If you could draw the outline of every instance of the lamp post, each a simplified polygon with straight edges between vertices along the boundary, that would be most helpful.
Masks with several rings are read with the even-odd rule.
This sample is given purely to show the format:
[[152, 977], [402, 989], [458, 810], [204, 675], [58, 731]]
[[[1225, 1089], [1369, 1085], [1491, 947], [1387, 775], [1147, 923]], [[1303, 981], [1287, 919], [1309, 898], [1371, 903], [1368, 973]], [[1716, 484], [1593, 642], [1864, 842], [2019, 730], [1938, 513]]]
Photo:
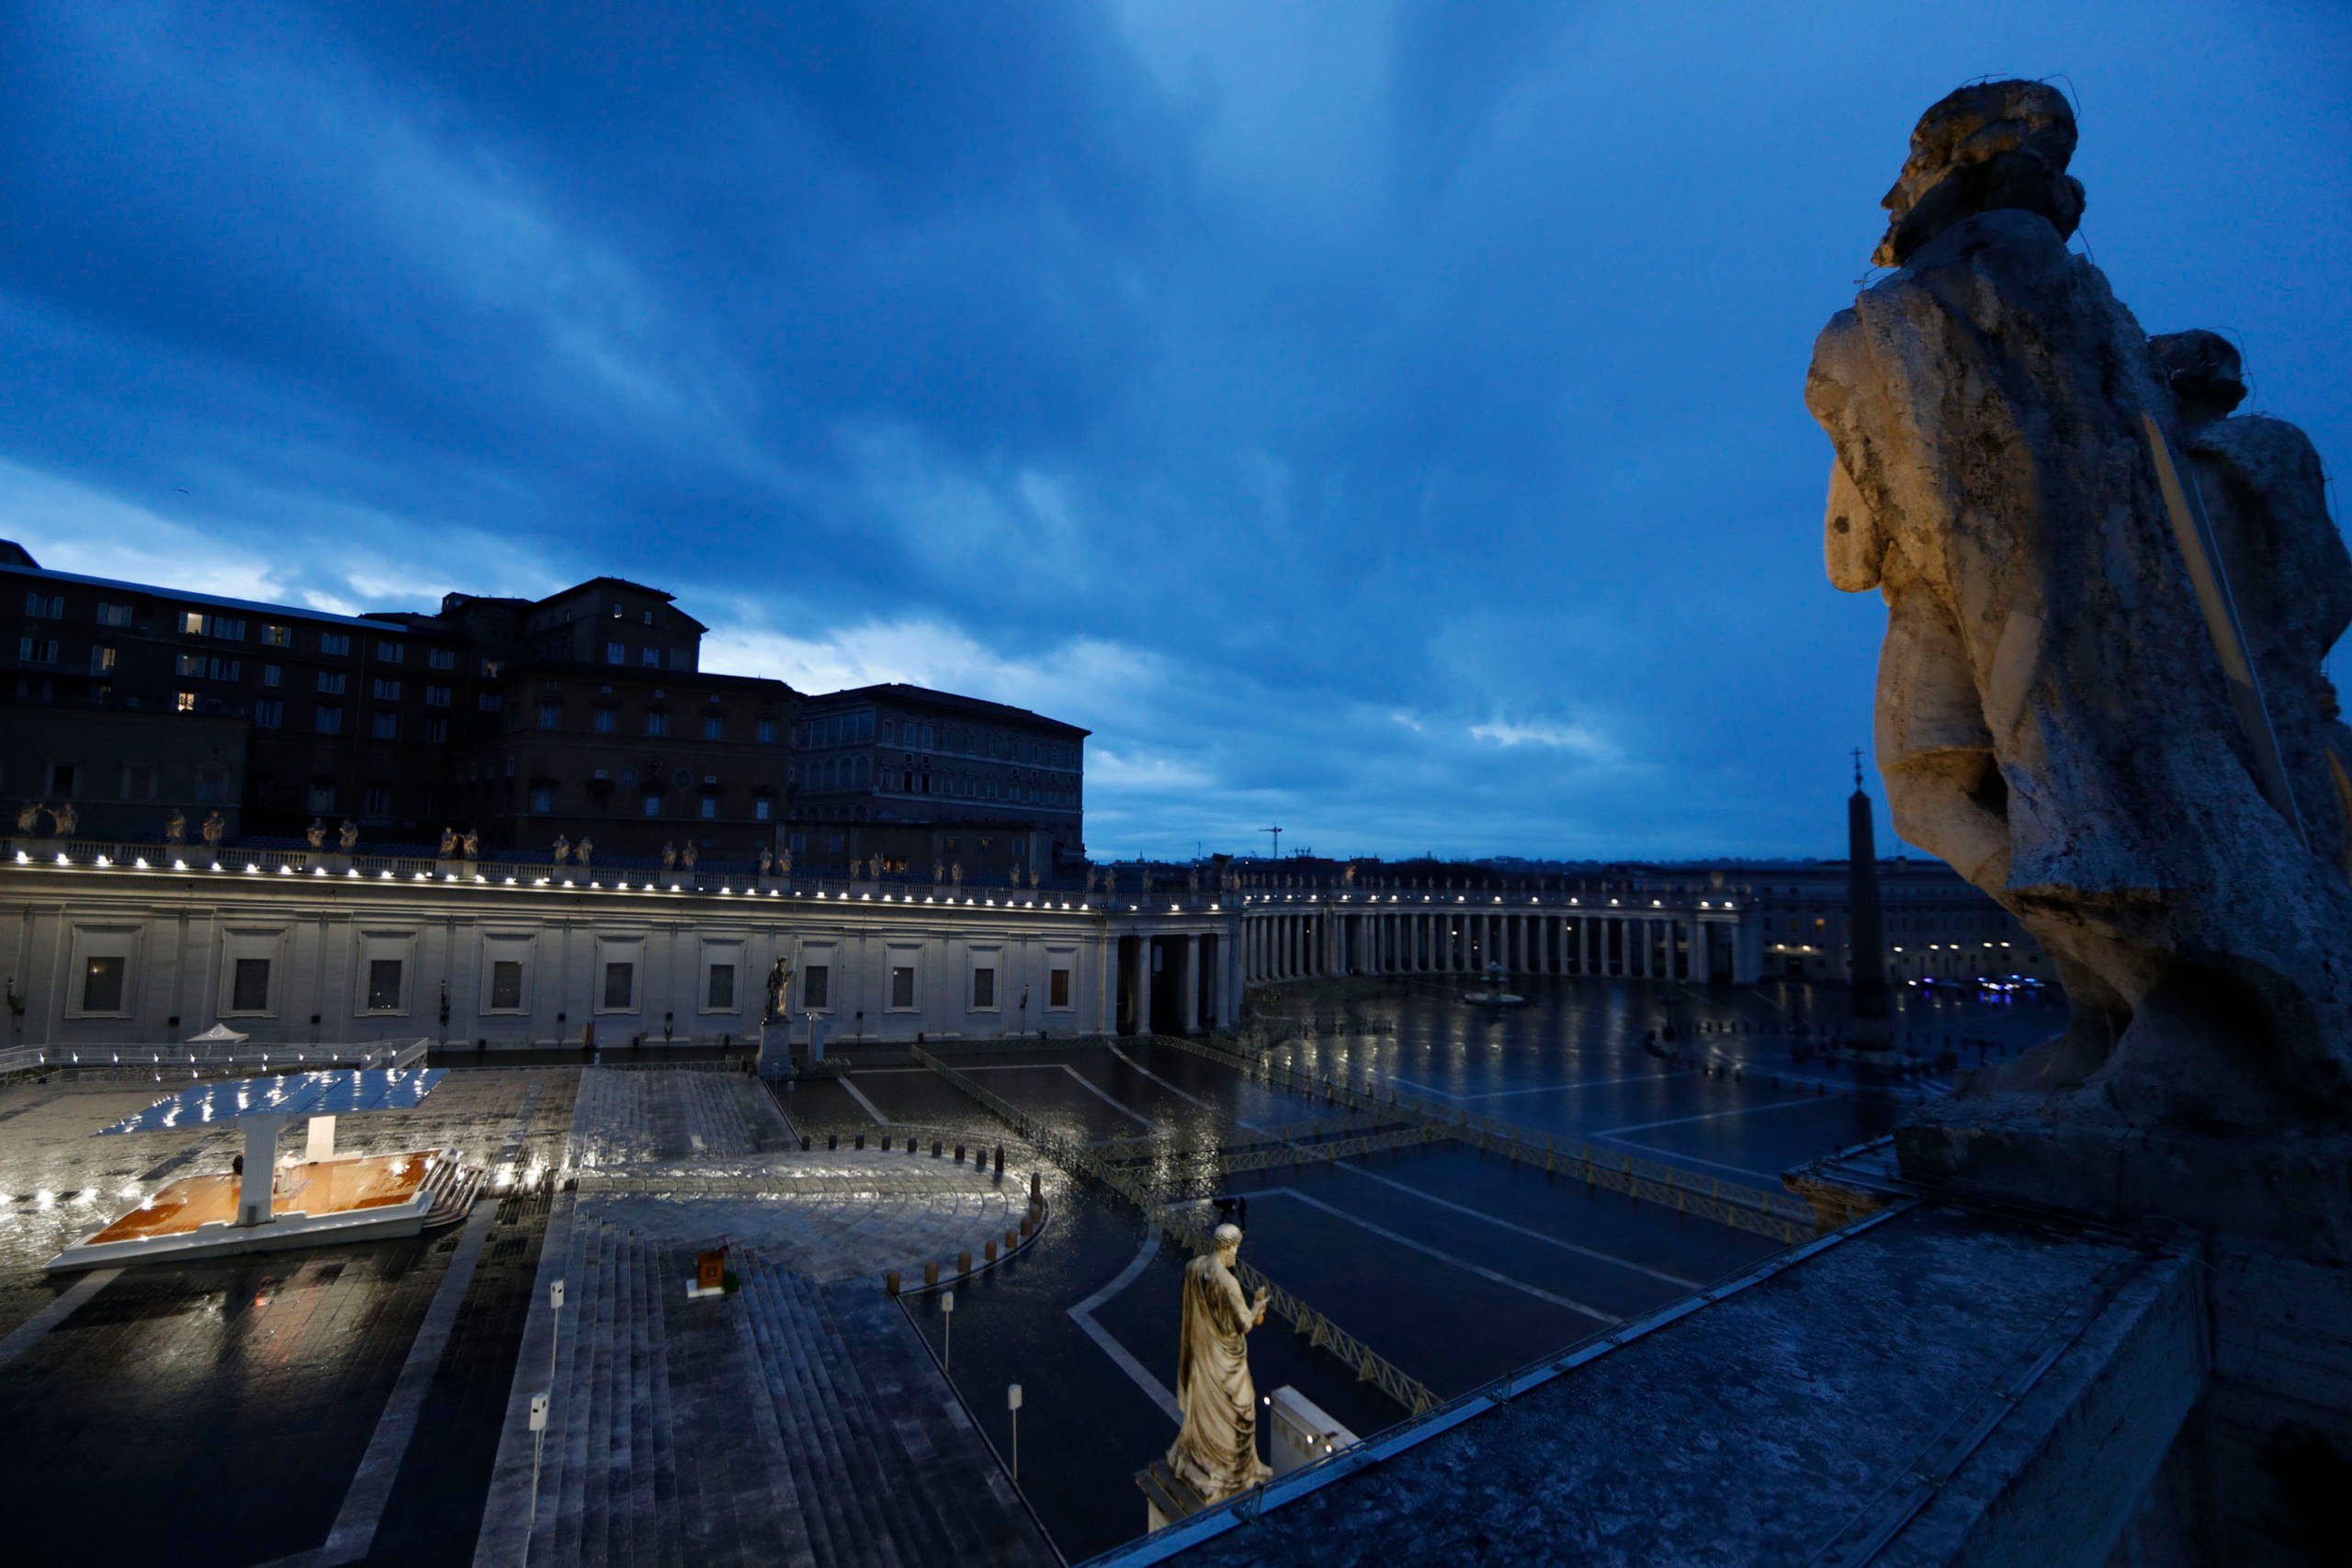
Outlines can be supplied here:
[[1018, 1414], [1023, 1403], [1023, 1385], [1017, 1382], [1008, 1384], [1007, 1398], [1008, 1408], [1011, 1413], [1012, 1431], [1012, 1472], [1013, 1480], [1017, 1485], [1019, 1475]]
[[944, 1315], [943, 1371], [952, 1373], [952, 1328], [955, 1305], [955, 1292], [951, 1289], [942, 1293], [941, 1309]]

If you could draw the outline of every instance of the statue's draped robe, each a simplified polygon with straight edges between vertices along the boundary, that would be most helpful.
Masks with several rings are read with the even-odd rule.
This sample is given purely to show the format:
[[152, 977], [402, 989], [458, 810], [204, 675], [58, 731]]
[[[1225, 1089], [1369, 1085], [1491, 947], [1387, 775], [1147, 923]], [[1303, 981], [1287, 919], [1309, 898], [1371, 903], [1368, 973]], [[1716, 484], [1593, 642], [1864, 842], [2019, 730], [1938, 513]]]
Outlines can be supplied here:
[[[2170, 395], [2155, 377], [2144, 333], [2094, 268], [2039, 215], [1998, 209], [1954, 224], [1834, 319], [1816, 343], [1806, 402], [1836, 446], [1826, 536], [1829, 575], [1839, 589], [1883, 591], [1890, 618], [1881, 661], [1876, 745], [1897, 828], [2012, 909], [2054, 954], [2078, 1015], [2065, 1064], [2040, 1087], [2091, 1085], [2132, 1121], [2190, 1108], [2222, 1116], [2213, 1074], [2239, 1070], [2247, 1094], [2352, 1099], [2352, 970], [2339, 952], [2352, 912], [2340, 862], [2307, 852], [2261, 795], [2154, 479], [2142, 413], [2179, 438]], [[2290, 718], [2285, 739], [2318, 728]]]
[[1211, 1502], [1231, 1495], [1270, 1478], [1271, 1471], [1259, 1458], [1256, 1441], [1258, 1400], [1247, 1360], [1246, 1338], [1256, 1314], [1238, 1280], [1215, 1254], [1194, 1258], [1185, 1269], [1176, 1397], [1184, 1420], [1166, 1457], [1170, 1472]]

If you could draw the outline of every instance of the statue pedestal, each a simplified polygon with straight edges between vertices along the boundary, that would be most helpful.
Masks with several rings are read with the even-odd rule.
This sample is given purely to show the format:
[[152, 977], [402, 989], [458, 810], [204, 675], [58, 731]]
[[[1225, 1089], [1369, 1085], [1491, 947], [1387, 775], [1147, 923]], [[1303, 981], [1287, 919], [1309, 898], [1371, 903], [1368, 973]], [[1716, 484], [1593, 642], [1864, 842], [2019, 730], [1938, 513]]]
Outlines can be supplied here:
[[757, 1074], [762, 1079], [775, 1080], [788, 1079], [796, 1075], [789, 1046], [790, 1022], [787, 1019], [761, 1023], [760, 1044], [756, 1066]]
[[1155, 1531], [1208, 1507], [1210, 1503], [1173, 1473], [1163, 1459], [1135, 1473], [1135, 1481], [1146, 1496], [1148, 1508], [1148, 1529]]

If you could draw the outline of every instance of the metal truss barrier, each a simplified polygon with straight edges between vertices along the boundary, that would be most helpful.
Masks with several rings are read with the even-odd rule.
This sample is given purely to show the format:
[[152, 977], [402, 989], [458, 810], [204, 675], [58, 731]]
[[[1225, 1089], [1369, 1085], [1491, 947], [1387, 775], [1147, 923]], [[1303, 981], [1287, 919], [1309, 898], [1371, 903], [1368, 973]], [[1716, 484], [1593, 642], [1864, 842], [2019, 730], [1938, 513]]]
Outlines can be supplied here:
[[1791, 1245], [1811, 1240], [1818, 1232], [1814, 1207], [1792, 1197], [1742, 1184], [1696, 1177], [1670, 1165], [1609, 1151], [1596, 1152], [1589, 1143], [1563, 1146], [1554, 1136], [1465, 1111], [1440, 1107], [1398, 1091], [1367, 1092], [1339, 1081], [1182, 1037], [1153, 1035], [1150, 1043], [1193, 1053], [1266, 1084], [1367, 1111], [1407, 1115], [1419, 1120], [1440, 1134], [1549, 1172], [1565, 1172], [1600, 1187]]
[[[913, 1058], [1012, 1128], [1023, 1139], [1069, 1170], [1102, 1184], [1140, 1210], [1148, 1221], [1196, 1255], [1214, 1250], [1208, 1235], [1184, 1220], [1133, 1171], [1099, 1159], [1084, 1145], [1046, 1125], [918, 1046]], [[1245, 1290], [1267, 1289], [1269, 1309], [1317, 1347], [1329, 1351], [1354, 1370], [1360, 1381], [1371, 1382], [1416, 1416], [1436, 1406], [1434, 1393], [1248, 1263], [1237, 1262], [1236, 1272]]]

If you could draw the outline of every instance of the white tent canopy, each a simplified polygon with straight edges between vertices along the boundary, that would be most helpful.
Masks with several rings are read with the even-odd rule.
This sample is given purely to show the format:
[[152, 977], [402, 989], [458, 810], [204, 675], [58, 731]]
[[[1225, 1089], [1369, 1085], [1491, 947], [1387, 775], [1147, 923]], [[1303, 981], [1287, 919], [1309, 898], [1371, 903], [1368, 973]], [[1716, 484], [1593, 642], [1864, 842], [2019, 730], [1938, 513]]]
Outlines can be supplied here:
[[193, 1044], [230, 1044], [242, 1043], [249, 1039], [249, 1035], [230, 1030], [224, 1023], [216, 1022], [211, 1028], [188, 1039], [186, 1043]]

